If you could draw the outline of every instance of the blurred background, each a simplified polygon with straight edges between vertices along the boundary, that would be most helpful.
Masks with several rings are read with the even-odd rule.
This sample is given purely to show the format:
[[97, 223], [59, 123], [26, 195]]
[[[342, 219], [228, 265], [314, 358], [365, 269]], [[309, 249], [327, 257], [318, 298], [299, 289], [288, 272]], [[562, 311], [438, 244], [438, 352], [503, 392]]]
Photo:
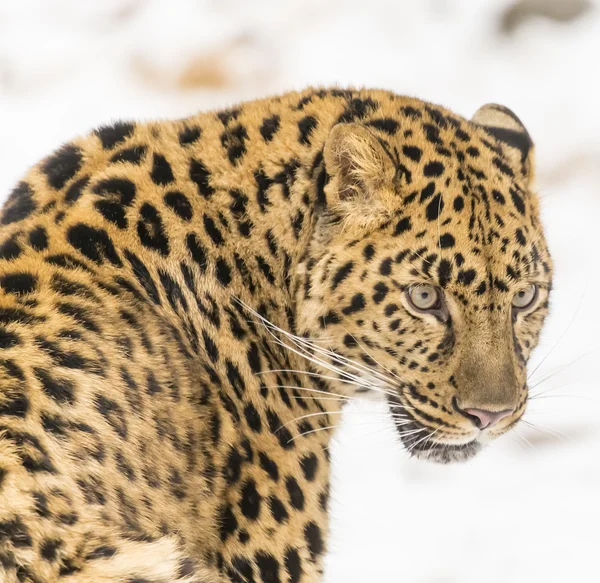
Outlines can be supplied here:
[[332, 488], [332, 529], [325, 582], [490, 583], [598, 581], [597, 556], [600, 545], [600, 384], [597, 364], [600, 358], [599, 264], [600, 168], [600, 4], [591, 0], [227, 0], [0, 0], [0, 199], [4, 197], [29, 166], [74, 135], [119, 118], [155, 119], [177, 117], [251, 98], [316, 84], [382, 87], [440, 103], [467, 117], [486, 101], [508, 105], [521, 117], [537, 144], [538, 187], [543, 203], [543, 216], [556, 267], [552, 314], [530, 370], [533, 398], [524, 423], [468, 464], [442, 467], [407, 459], [382, 408], [370, 402], [349, 409], [332, 447], [334, 474]]

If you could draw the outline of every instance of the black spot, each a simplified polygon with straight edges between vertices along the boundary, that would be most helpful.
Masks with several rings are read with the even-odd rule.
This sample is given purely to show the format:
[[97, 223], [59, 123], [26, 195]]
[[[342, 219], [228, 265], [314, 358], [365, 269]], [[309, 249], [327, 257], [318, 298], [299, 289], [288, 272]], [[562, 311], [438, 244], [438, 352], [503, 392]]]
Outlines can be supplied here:
[[48, 235], [43, 227], [37, 227], [29, 233], [29, 244], [37, 251], [42, 251], [48, 247]]
[[177, 191], [167, 192], [163, 199], [166, 205], [180, 218], [188, 222], [192, 219], [193, 215], [192, 207], [188, 199], [182, 192]]
[[482, 281], [475, 291], [476, 294], [479, 295], [483, 295], [485, 292], [487, 288], [485, 281]]
[[304, 510], [305, 500], [304, 495], [298, 483], [294, 477], [290, 476], [286, 480], [286, 488], [288, 493], [290, 505], [294, 508], [300, 511]]
[[229, 160], [232, 164], [236, 164], [239, 160], [246, 152], [246, 147], [245, 143], [248, 137], [246, 129], [243, 125], [239, 124], [233, 127], [229, 127], [221, 134], [221, 144], [227, 151]]
[[353, 261], [349, 261], [338, 269], [333, 277], [332, 282], [331, 291], [333, 291], [349, 276], [353, 269], [354, 265]]
[[256, 433], [260, 433], [262, 429], [262, 423], [260, 415], [254, 406], [250, 403], [246, 405], [244, 411], [244, 415], [247, 423], [250, 428]]
[[410, 106], [405, 106], [401, 107], [401, 109], [402, 113], [407, 117], [409, 117], [413, 119], [417, 119], [422, 118], [422, 112], [417, 109]]
[[[3, 398], [0, 402], [0, 416], [12, 416], [22, 418], [24, 418], [29, 410], [30, 404], [28, 397], [23, 393], [6, 392], [3, 396]], [[0, 341], [5, 341], [5, 335], [0, 336]], [[1, 344], [0, 348], [5, 348]]]
[[201, 129], [198, 127], [190, 126], [182, 130], [179, 134], [179, 143], [183, 146], [187, 146], [200, 139], [201, 135]]
[[163, 155], [155, 153], [153, 157], [153, 165], [150, 176], [153, 182], [158, 185], [163, 186], [170, 184], [175, 180], [171, 166]]
[[256, 488], [256, 484], [254, 480], [250, 479], [243, 485], [241, 492], [240, 510], [245, 517], [251, 520], [256, 520], [260, 514], [262, 499]]
[[137, 232], [141, 242], [146, 247], [158, 251], [162, 256], [169, 256], [169, 242], [160, 215], [155, 207], [148, 203], [144, 203], [140, 210], [140, 219], [137, 224]]
[[392, 136], [396, 134], [398, 130], [399, 126], [398, 122], [396, 120], [389, 118], [380, 118], [368, 121], [366, 125], [370, 126], [387, 134]]
[[261, 271], [265, 277], [271, 284], [275, 284], [275, 280], [270, 266], [262, 256], [256, 254], [257, 263]]
[[231, 274], [231, 269], [229, 265], [223, 258], [219, 258], [216, 262], [216, 275], [219, 282], [226, 288], [231, 282], [232, 277]]
[[260, 208], [261, 212], [266, 212], [266, 207], [271, 205], [268, 195], [268, 190], [275, 182], [272, 178], [268, 177], [262, 169], [260, 169], [254, 173], [254, 177], [258, 187], [257, 192], [256, 198]]
[[313, 481], [315, 478], [318, 467], [318, 459], [315, 453], [311, 453], [302, 458], [300, 462], [302, 470], [306, 480]]
[[454, 210], [457, 212], [461, 212], [464, 207], [464, 201], [463, 197], [459, 196], [458, 196], [454, 199], [453, 204]]
[[402, 149], [403, 154], [412, 160], [418, 163], [421, 159], [422, 155], [422, 150], [415, 146], [408, 146], [404, 145]]
[[312, 561], [315, 561], [324, 552], [324, 545], [321, 530], [317, 524], [313, 522], [309, 522], [304, 529], [304, 535]]
[[26, 525], [22, 522], [20, 518], [15, 518], [7, 521], [0, 522], [0, 542], [5, 543], [5, 541], [9, 541], [17, 548], [32, 547], [32, 540]]
[[356, 293], [352, 298], [350, 304], [342, 309], [342, 313], [345, 315], [349, 315], [355, 313], [364, 309], [366, 303], [364, 295], [361, 293]]
[[438, 271], [438, 278], [439, 284], [442, 288], [446, 286], [451, 279], [452, 265], [449, 260], [443, 259], [439, 262]]
[[277, 482], [279, 479], [279, 473], [277, 464], [263, 452], [259, 452], [259, 460], [261, 468], [266, 472], [273, 481]]
[[8, 239], [1, 244], [0, 245], [0, 258], [9, 261], [15, 259], [21, 255], [22, 249], [17, 241], [18, 233], [15, 233]]
[[36, 205], [33, 199], [33, 193], [29, 185], [25, 182], [20, 182], [13, 190], [5, 202], [0, 222], [5, 225], [20, 221], [28, 217], [35, 209]]
[[426, 139], [430, 142], [437, 145], [443, 145], [443, 142], [440, 137], [440, 133], [438, 128], [430, 124], [423, 124], [423, 128], [425, 135]]
[[30, 274], [26, 273], [12, 273], [0, 277], [0, 285], [6, 293], [18, 295], [22, 295], [30, 293], [36, 289], [37, 283], [37, 278]]
[[230, 204], [229, 208], [233, 216], [238, 220], [240, 220], [246, 214], [246, 210], [248, 199], [243, 193], [237, 190], [230, 190], [229, 193], [232, 199], [232, 203]]
[[86, 555], [86, 560], [89, 560], [103, 558], [107, 558], [115, 556], [117, 553], [116, 547], [105, 545], [101, 545], [96, 548]]
[[201, 244], [199, 240], [194, 233], [190, 233], [186, 238], [186, 244], [192, 258], [196, 262], [200, 268], [203, 273], [206, 269], [207, 265], [207, 259], [206, 250]]
[[520, 228], [517, 228], [515, 232], [515, 236], [517, 241], [521, 246], [525, 246], [527, 241], [525, 236]]
[[4, 328], [0, 328], [0, 348], [6, 349], [11, 348], [20, 344], [19, 337], [13, 332], [9, 331]]
[[123, 409], [119, 404], [103, 395], [96, 395], [95, 400], [95, 404], [96, 408], [103, 416], [119, 436], [123, 439], [127, 439], [128, 430], [125, 415]]
[[330, 310], [320, 318], [320, 325], [322, 329], [330, 325], [340, 324], [341, 320], [340, 316], [333, 310]]
[[290, 449], [294, 448], [294, 443], [291, 435], [288, 429], [283, 424], [280, 417], [270, 409], [267, 412], [267, 419], [271, 433], [276, 435], [280, 445], [285, 449]]
[[85, 256], [99, 265], [103, 265], [105, 258], [114, 265], [121, 267], [122, 263], [113, 245], [112, 241], [105, 230], [91, 227], [83, 223], [78, 223], [68, 229], [67, 234], [67, 239], [71, 245], [79, 251]]
[[272, 555], [263, 551], [258, 551], [255, 556], [255, 562], [259, 569], [262, 583], [281, 583], [279, 572], [279, 564], [276, 558]]
[[261, 135], [266, 142], [270, 142], [273, 138], [275, 134], [279, 129], [280, 125], [280, 119], [279, 115], [274, 115], [271, 117], [265, 118], [260, 128]]
[[345, 123], [363, 119], [376, 110], [378, 106], [376, 102], [370, 98], [363, 99], [355, 97], [356, 98], [349, 99], [346, 109], [338, 119], [336, 123]]
[[199, 194], [208, 200], [214, 193], [214, 189], [210, 184], [210, 173], [202, 162], [193, 159], [190, 163], [189, 176], [192, 181], [196, 184]]
[[93, 192], [103, 198], [94, 203], [95, 208], [108, 220], [120, 228], [125, 229], [128, 225], [126, 214], [126, 207], [131, 206], [136, 194], [136, 188], [134, 183], [130, 180], [119, 178], [112, 178], [101, 181], [93, 187]]
[[67, 303], [57, 303], [57, 308], [60, 313], [70, 316], [81, 325], [87, 329], [94, 332], [99, 332], [99, 329], [96, 323], [88, 317], [85, 309], [79, 306]]
[[502, 205], [506, 204], [505, 203], [505, 199], [504, 195], [497, 190], [494, 189], [492, 192], [492, 196], [495, 201]]
[[153, 302], [159, 306], [161, 302], [158, 290], [150, 273], [144, 263], [133, 253], [129, 251], [125, 251], [125, 256], [130, 263], [135, 276]]
[[439, 238], [439, 247], [443, 249], [445, 248], [449, 248], [454, 247], [455, 243], [455, 240], [453, 236], [449, 233], [443, 233]]
[[426, 187], [425, 187], [421, 190], [420, 197], [420, 202], [423, 202], [432, 196], [435, 192], [435, 183], [433, 182], [429, 182]]
[[217, 227], [214, 220], [210, 216], [204, 215], [203, 221], [205, 230], [216, 246], [220, 246], [225, 242], [220, 230]]
[[73, 404], [75, 397], [75, 393], [73, 383], [65, 379], [59, 380], [50, 375], [50, 373], [44, 369], [37, 367], [34, 370], [36, 378], [40, 381], [44, 393], [51, 398], [57, 403], [61, 405], [68, 404]]
[[142, 160], [146, 154], [147, 150], [146, 146], [138, 145], [123, 149], [117, 152], [111, 157], [110, 161], [113, 163], [124, 162], [139, 165]]
[[426, 216], [429, 221], [433, 221], [437, 219], [440, 215], [444, 207], [444, 202], [441, 193], [437, 193], [427, 206], [426, 209]]
[[375, 253], [375, 249], [373, 245], [371, 244], [367, 244], [369, 245], [366, 245], [363, 251], [363, 255], [366, 261], [370, 261], [374, 255]]
[[511, 189], [511, 197], [514, 205], [517, 210], [521, 215], [525, 215], [525, 207], [523, 199], [514, 189]]
[[42, 169], [46, 175], [50, 186], [57, 190], [62, 189], [69, 180], [74, 177], [81, 167], [83, 158], [80, 149], [73, 145], [67, 144], [58, 150], [44, 161], [42, 165]]
[[261, 361], [258, 346], [255, 342], [251, 342], [249, 347], [247, 351], [247, 357], [248, 363], [253, 373], [256, 374], [260, 373], [262, 368], [261, 365]]
[[378, 282], [373, 288], [375, 292], [372, 297], [373, 301], [377, 304], [381, 303], [385, 298], [389, 292], [389, 288], [382, 282]]
[[269, 507], [272, 515], [275, 521], [281, 524], [285, 522], [289, 519], [289, 514], [283, 503], [279, 498], [275, 496], [271, 496], [268, 500]]
[[[253, 565], [246, 559], [239, 556], [234, 556], [231, 561], [232, 568], [228, 568], [227, 571], [228, 580], [231, 583], [255, 583]], [[250, 536], [246, 530], [243, 529], [238, 532], [238, 537], [241, 543], [243, 544], [247, 543], [250, 538]]]
[[297, 550], [292, 548], [288, 548], [285, 553], [284, 562], [287, 573], [288, 571], [289, 578], [288, 583], [299, 583], [303, 573], [300, 556]]
[[500, 291], [504, 292], [508, 292], [508, 287], [505, 282], [499, 279], [500, 278], [495, 278], [494, 281], [494, 287]]
[[241, 111], [239, 108], [231, 108], [229, 109], [223, 110], [217, 113], [217, 116], [224, 126], [226, 126], [232, 121], [236, 121]]
[[385, 258], [381, 263], [379, 269], [380, 274], [385, 276], [389, 276], [391, 273], [392, 258]]
[[133, 134], [135, 128], [133, 124], [125, 122], [117, 122], [111, 126], [102, 126], [95, 131], [96, 135], [100, 138], [102, 145], [104, 149], [112, 149], [118, 144], [123, 142]]
[[424, 170], [424, 176], [429, 177], [437, 177], [443, 174], [445, 168], [442, 163], [437, 161], [433, 161], [425, 165]]
[[241, 467], [243, 460], [242, 456], [236, 448], [232, 447], [227, 458], [227, 461], [225, 466], [223, 472], [228, 484], [232, 485], [238, 482], [240, 478], [241, 474]]
[[203, 336], [205, 348], [207, 354], [212, 362], [216, 362], [219, 358], [219, 354], [218, 349], [214, 341], [204, 330], [203, 332]]
[[470, 285], [474, 280], [476, 276], [475, 270], [471, 269], [467, 270], [463, 270], [459, 272], [457, 278], [457, 282], [463, 285]]
[[306, 116], [298, 122], [299, 134], [299, 140], [301, 144], [306, 145], [310, 145], [310, 138], [312, 133], [316, 127], [318, 122], [316, 118], [312, 116]]
[[410, 217], [405, 217], [400, 219], [396, 225], [394, 231], [394, 236], [398, 236], [408, 231], [412, 228]]
[[512, 169], [498, 157], [494, 157], [492, 161], [492, 162], [500, 171], [503, 174], [510, 177], [514, 177], [514, 173]]
[[230, 506], [225, 506], [221, 511], [219, 519], [220, 529], [220, 538], [223, 543], [237, 530], [238, 526], [237, 520], [234, 515]]

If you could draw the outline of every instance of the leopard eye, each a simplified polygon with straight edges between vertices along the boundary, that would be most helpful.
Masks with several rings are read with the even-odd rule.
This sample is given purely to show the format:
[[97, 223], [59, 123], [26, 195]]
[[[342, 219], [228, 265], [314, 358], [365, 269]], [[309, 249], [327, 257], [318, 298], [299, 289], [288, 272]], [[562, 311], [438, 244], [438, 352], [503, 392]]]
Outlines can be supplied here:
[[515, 310], [519, 311], [524, 310], [530, 307], [535, 301], [537, 297], [538, 293], [538, 288], [536, 284], [531, 284], [523, 289], [517, 292], [513, 298], [512, 305]]
[[438, 310], [441, 306], [441, 292], [436, 288], [429, 285], [417, 285], [410, 288], [407, 294], [409, 302], [416, 310], [425, 311]]

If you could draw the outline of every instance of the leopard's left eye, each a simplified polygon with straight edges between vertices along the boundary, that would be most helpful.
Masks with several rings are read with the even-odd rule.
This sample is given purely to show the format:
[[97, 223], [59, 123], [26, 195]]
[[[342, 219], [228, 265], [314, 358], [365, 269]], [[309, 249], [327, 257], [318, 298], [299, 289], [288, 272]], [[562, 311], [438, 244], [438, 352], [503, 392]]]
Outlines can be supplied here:
[[538, 286], [534, 284], [530, 284], [530, 285], [523, 289], [517, 292], [513, 298], [512, 303], [513, 308], [517, 311], [521, 311], [526, 309], [533, 305], [538, 295]]

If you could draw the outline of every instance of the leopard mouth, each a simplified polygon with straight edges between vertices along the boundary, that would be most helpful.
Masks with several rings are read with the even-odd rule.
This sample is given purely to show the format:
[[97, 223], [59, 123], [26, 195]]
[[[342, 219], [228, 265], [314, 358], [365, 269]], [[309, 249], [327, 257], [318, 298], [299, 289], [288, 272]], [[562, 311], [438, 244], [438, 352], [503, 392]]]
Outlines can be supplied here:
[[472, 458], [482, 449], [483, 445], [481, 441], [475, 438], [464, 443], [444, 443], [439, 441], [433, 429], [425, 426], [413, 418], [409, 411], [405, 409], [404, 416], [412, 418], [395, 425], [402, 443], [409, 454], [413, 457], [442, 464], [467, 461]]
[[417, 458], [435, 462], [436, 463], [445, 464], [457, 462], [464, 462], [474, 457], [483, 447], [479, 441], [475, 440], [462, 444], [446, 444], [429, 440], [425, 440], [410, 449], [411, 455]]

